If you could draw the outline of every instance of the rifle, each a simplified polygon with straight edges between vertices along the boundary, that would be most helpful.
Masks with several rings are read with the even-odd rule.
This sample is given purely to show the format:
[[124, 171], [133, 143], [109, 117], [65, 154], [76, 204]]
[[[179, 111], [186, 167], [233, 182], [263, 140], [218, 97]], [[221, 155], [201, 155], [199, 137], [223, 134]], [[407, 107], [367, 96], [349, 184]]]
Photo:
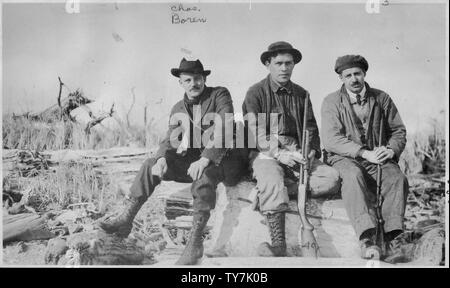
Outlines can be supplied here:
[[[386, 245], [384, 237], [384, 220], [382, 216], [382, 207], [384, 200], [384, 198], [381, 193], [381, 179], [382, 175], [381, 162], [377, 166], [377, 174], [376, 205], [375, 209], [377, 221], [376, 232], [375, 237], [376, 235], [376, 242], [377, 246], [381, 248], [381, 257], [386, 256]], [[384, 124], [383, 117], [381, 117], [379, 135], [378, 147], [382, 147], [382, 140], [384, 129]]]
[[302, 141], [301, 152], [303, 156], [306, 160], [306, 163], [300, 165], [299, 175], [298, 198], [298, 202], [297, 202], [299, 213], [301, 225], [301, 241], [302, 253], [304, 257], [312, 257], [317, 258], [318, 246], [317, 242], [313, 233], [314, 227], [309, 221], [306, 215], [306, 201], [307, 193], [309, 189], [309, 185], [310, 159], [308, 159], [309, 149], [309, 132], [306, 128], [309, 100], [309, 95], [305, 98], [304, 111]]

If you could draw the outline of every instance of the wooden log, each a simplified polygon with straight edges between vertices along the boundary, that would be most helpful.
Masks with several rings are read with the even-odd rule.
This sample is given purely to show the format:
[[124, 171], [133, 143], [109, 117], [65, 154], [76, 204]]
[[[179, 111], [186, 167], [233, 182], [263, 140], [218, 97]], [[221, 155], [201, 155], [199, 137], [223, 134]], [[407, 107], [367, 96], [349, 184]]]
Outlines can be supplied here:
[[55, 237], [55, 234], [50, 231], [47, 227], [45, 218], [39, 215], [30, 213], [25, 214], [9, 215], [3, 215], [3, 243], [6, 243], [14, 241], [25, 241], [38, 240], [49, 239]]
[[193, 200], [192, 195], [190, 191], [191, 183], [179, 183], [172, 181], [163, 181], [156, 190], [155, 193], [156, 197], [164, 202], [165, 217], [170, 220], [174, 219], [178, 217], [188, 215], [186, 216], [192, 215], [193, 211]]

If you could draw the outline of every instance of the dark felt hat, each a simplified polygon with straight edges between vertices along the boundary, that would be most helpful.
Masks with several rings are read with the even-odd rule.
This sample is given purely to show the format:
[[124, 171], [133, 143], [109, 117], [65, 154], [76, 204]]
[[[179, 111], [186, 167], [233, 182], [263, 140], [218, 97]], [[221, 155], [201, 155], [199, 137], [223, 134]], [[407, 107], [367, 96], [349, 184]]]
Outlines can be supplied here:
[[268, 50], [262, 53], [260, 58], [261, 62], [265, 65], [265, 62], [272, 56], [280, 52], [284, 52], [292, 54], [292, 55], [294, 59], [294, 63], [296, 64], [300, 62], [302, 58], [302, 55], [300, 51], [294, 48], [293, 47], [292, 45], [288, 43], [283, 41], [278, 41], [280, 42], [276, 42], [269, 45]]
[[171, 69], [171, 74], [176, 77], [179, 77], [180, 73], [184, 73], [182, 72], [188, 73], [201, 74], [205, 76], [209, 75], [212, 72], [209, 70], [204, 70], [204, 68], [200, 60], [193, 61], [189, 61], [184, 58], [183, 58], [180, 63], [179, 68], [175, 68]]
[[335, 72], [339, 74], [344, 70], [349, 68], [358, 67], [362, 69], [366, 72], [368, 69], [368, 65], [369, 67], [367, 60], [363, 57], [359, 55], [347, 55], [337, 58], [335, 65]]

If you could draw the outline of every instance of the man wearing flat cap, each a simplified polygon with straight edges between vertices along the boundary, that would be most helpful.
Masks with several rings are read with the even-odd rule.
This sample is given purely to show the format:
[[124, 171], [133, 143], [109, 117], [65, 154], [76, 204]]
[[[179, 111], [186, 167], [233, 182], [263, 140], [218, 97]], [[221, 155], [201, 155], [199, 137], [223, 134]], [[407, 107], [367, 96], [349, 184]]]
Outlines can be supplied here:
[[[172, 75], [179, 78], [179, 83], [185, 92], [182, 100], [175, 104], [171, 111], [168, 131], [155, 156], [144, 162], [130, 189], [130, 195], [125, 201], [125, 208], [121, 215], [114, 219], [101, 222], [100, 227], [108, 233], [114, 233], [122, 237], [127, 237], [131, 231], [134, 218], [142, 206], [151, 195], [158, 184], [163, 180], [169, 180], [186, 183], [192, 183], [191, 190], [193, 197], [193, 224], [189, 240], [183, 253], [176, 264], [181, 265], [194, 265], [203, 255], [203, 235], [204, 229], [210, 216], [210, 210], [215, 208], [216, 194], [216, 187], [220, 181], [229, 186], [235, 185], [242, 173], [244, 160], [240, 159], [239, 151], [230, 149], [230, 143], [224, 143], [231, 137], [224, 134], [225, 121], [233, 121], [233, 118], [225, 117], [225, 113], [233, 113], [233, 104], [229, 91], [223, 87], [207, 87], [205, 83], [210, 71], [204, 69], [202, 64], [199, 60], [189, 61], [183, 58], [179, 67], [171, 70]], [[217, 129], [222, 131], [216, 135]]]
[[[377, 165], [381, 163], [381, 193], [384, 199], [382, 206], [382, 216], [384, 222], [385, 240], [390, 241], [402, 232], [408, 185], [407, 178], [400, 170], [397, 163], [406, 143], [406, 130], [398, 111], [394, 103], [387, 93], [371, 87], [364, 81], [369, 65], [365, 58], [359, 55], [347, 55], [337, 58], [335, 66], [335, 70], [343, 84], [340, 89], [330, 94], [324, 99], [321, 110], [322, 136], [324, 147], [328, 155], [327, 160], [339, 173], [342, 180], [342, 197], [349, 217], [360, 241], [362, 258], [384, 257], [380, 253], [382, 247], [378, 247], [375, 239], [377, 219], [375, 213]], [[380, 125], [384, 125], [383, 133], [380, 140]]]
[[[318, 129], [310, 101], [309, 108], [307, 126], [303, 128], [303, 111], [308, 92], [300, 86], [294, 83], [290, 79], [295, 65], [301, 61], [303, 55], [289, 43], [281, 41], [271, 44], [268, 48], [260, 57], [261, 62], [268, 69], [269, 74], [266, 78], [250, 87], [246, 95], [243, 105], [243, 110], [250, 137], [251, 131], [256, 131], [256, 147], [249, 154], [250, 162], [258, 191], [257, 202], [257, 207], [262, 214], [266, 216], [272, 243], [262, 243], [258, 248], [258, 255], [263, 256], [286, 256], [285, 221], [285, 213], [288, 209], [289, 198], [288, 191], [297, 191], [297, 189], [286, 189], [285, 186], [296, 188], [298, 180], [299, 163], [303, 163], [307, 157], [314, 160], [311, 171], [310, 184], [312, 196], [317, 196], [337, 192], [340, 184], [338, 174], [333, 168], [324, 164], [318, 160], [321, 156], [320, 140]], [[302, 132], [304, 128], [310, 131], [309, 141], [311, 149], [310, 155], [301, 155]], [[271, 114], [276, 116], [276, 126], [271, 121]], [[265, 145], [269, 137], [269, 141], [275, 145]], [[264, 120], [258, 116], [266, 116]]]

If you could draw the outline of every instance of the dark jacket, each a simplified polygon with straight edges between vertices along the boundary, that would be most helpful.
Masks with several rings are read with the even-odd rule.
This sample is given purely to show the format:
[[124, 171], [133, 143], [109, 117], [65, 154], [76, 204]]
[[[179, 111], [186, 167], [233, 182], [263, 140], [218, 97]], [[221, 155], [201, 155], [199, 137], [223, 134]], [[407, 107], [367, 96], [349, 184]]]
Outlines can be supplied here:
[[389, 95], [380, 90], [372, 88], [366, 83], [366, 93], [369, 105], [369, 121], [365, 135], [361, 135], [360, 131], [355, 124], [357, 119], [356, 115], [351, 107], [349, 97], [344, 85], [339, 90], [332, 93], [325, 98], [322, 105], [321, 114], [321, 134], [325, 150], [328, 152], [329, 159], [331, 164], [340, 157], [344, 157], [357, 158], [361, 148], [372, 150], [379, 145], [379, 137], [380, 121], [383, 120], [384, 126], [384, 131], [382, 141], [382, 145], [389, 147], [395, 152], [395, 159], [397, 162], [406, 144], [406, 129], [395, 105]]
[[[204, 116], [210, 113], [219, 114], [224, 128], [225, 126], [225, 113], [234, 113], [231, 95], [225, 87], [206, 87], [200, 96], [200, 100], [199, 104], [201, 108], [201, 125], [195, 125], [200, 129], [202, 136], [206, 130], [211, 131], [215, 128], [215, 120], [211, 121]], [[179, 115], [188, 118], [192, 126], [193, 120], [189, 115], [184, 99], [173, 105], [170, 116], [169, 124], [169, 128], [165, 138], [161, 143], [155, 157], [158, 158], [164, 157], [168, 150], [177, 150], [178, 146], [172, 146], [172, 144], [180, 141], [184, 132], [181, 122], [176, 120], [176, 116]], [[197, 148], [189, 147], [188, 149], [200, 149], [202, 157], [205, 157], [209, 159], [218, 166], [229, 149], [229, 145], [225, 146], [225, 136], [224, 129], [222, 129], [222, 148], [207, 148], [202, 144]], [[195, 141], [193, 132], [190, 136], [190, 143], [194, 143]]]
[[[266, 78], [249, 88], [243, 103], [243, 114], [246, 115], [250, 113], [256, 114], [256, 120], [258, 113], [266, 113], [266, 121], [265, 125], [266, 129], [266, 136], [270, 135], [270, 113], [278, 113], [281, 111], [274, 104], [275, 102], [273, 92], [270, 86], [270, 74]], [[302, 141], [303, 121], [304, 103], [308, 92], [300, 86], [294, 83], [292, 83], [293, 92], [295, 97], [294, 105], [297, 112], [296, 115], [292, 115], [296, 122], [298, 143], [300, 148]], [[317, 159], [321, 157], [320, 141], [318, 129], [311, 103], [309, 100], [309, 109], [306, 129], [310, 130], [309, 142], [310, 148], [315, 150]], [[250, 122], [246, 124], [249, 126], [256, 124]], [[257, 135], [257, 139], [260, 139], [261, 135]]]

